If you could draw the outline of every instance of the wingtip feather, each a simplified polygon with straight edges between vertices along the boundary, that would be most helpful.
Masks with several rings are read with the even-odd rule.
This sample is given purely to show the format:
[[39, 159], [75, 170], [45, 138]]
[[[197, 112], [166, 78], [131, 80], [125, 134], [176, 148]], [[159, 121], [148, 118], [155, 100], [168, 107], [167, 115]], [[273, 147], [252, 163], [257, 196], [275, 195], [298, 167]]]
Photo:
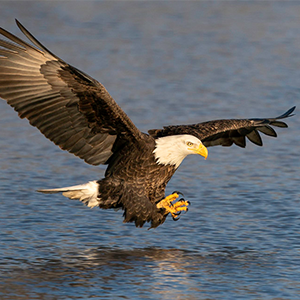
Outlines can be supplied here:
[[296, 107], [297, 106], [294, 106], [287, 111], [281, 115], [276, 118], [277, 119], [281, 119], [289, 117], [294, 116], [294, 114], [291, 114], [295, 111]]

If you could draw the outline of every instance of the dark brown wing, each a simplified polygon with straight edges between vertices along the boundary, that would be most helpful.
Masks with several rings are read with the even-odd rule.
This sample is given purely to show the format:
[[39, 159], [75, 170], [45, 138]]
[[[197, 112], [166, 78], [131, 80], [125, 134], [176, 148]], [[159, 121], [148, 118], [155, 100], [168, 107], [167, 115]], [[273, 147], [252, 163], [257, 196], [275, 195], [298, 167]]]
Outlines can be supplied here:
[[112, 154], [112, 148], [117, 138], [133, 142], [142, 140], [142, 134], [109, 94], [103, 85], [77, 69], [71, 66], [50, 52], [40, 43], [17, 21], [19, 28], [37, 48], [30, 45], [0, 27], [0, 34], [8, 40], [0, 40], [0, 97], [6, 100], [19, 114], [20, 118], [27, 118], [32, 126], [36, 126], [43, 134], [57, 145], [83, 159], [89, 164], [96, 165], [105, 163]]
[[271, 126], [280, 127], [288, 127], [287, 124], [279, 120], [292, 116], [292, 112], [296, 109], [293, 107], [285, 113], [276, 118], [260, 119], [238, 119], [220, 120], [210, 121], [202, 123], [190, 125], [169, 126], [162, 129], [154, 130], [150, 130], [149, 134], [156, 138], [169, 135], [188, 134], [194, 135], [201, 140], [206, 147], [218, 145], [229, 146], [235, 144], [241, 147], [246, 147], [246, 142], [245, 137], [255, 144], [261, 146], [263, 145], [262, 140], [260, 136], [259, 131], [269, 136], [276, 137], [277, 135], [275, 131]]

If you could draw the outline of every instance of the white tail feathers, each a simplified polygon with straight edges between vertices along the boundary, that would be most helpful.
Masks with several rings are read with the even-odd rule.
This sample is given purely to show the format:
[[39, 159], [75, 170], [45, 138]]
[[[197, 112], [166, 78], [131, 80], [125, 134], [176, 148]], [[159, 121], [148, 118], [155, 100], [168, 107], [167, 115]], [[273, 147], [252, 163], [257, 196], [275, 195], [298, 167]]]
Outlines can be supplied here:
[[50, 193], [49, 194], [62, 192], [63, 195], [71, 199], [77, 199], [83, 202], [87, 206], [92, 208], [99, 205], [100, 198], [99, 200], [98, 196], [99, 184], [95, 181], [94, 181], [87, 182], [89, 183], [68, 187], [59, 188], [51, 189], [41, 189], [37, 191], [39, 192], [46, 193]]

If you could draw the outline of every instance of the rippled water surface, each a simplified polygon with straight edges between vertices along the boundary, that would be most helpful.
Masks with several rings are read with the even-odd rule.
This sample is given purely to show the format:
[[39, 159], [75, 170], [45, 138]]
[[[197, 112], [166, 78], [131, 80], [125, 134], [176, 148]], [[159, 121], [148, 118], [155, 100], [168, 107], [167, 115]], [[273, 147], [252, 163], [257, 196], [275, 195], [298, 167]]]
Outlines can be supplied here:
[[[300, 246], [299, 113], [288, 121], [289, 129], [278, 129], [278, 139], [265, 137], [263, 149], [249, 144], [246, 149], [217, 147], [209, 149], [209, 158], [205, 161], [198, 157], [188, 157], [168, 185], [168, 191], [181, 190], [192, 203], [189, 211], [176, 223], [170, 218], [161, 226], [154, 230], [138, 229], [132, 224], [122, 224], [122, 212], [92, 210], [59, 195], [46, 195], [35, 193], [36, 189], [78, 184], [103, 177], [105, 168], [89, 166], [79, 159], [61, 150], [46, 139], [25, 120], [20, 120], [17, 115], [4, 101], [0, 101], [0, 194], [1, 199], [0, 222], [0, 299], [268, 299], [300, 299]], [[11, 2], [1, 2], [0, 25], [20, 36], [13, 19], [18, 18], [39, 40], [60, 57], [101, 81], [139, 128], [144, 131], [170, 124], [186, 124], [220, 118], [275, 117], [299, 102], [300, 70], [300, 4], [296, 2], [87, 2]]]

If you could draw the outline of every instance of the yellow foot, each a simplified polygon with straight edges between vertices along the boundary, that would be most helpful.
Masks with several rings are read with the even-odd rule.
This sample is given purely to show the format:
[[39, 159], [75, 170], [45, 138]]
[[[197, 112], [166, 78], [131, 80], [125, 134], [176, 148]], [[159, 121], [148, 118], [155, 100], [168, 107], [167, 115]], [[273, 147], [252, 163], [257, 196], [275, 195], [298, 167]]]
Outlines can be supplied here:
[[179, 218], [178, 219], [179, 214], [183, 211], [188, 211], [188, 210], [187, 206], [191, 203], [190, 202], [183, 199], [178, 200], [177, 202], [173, 204], [172, 202], [176, 200], [179, 196], [179, 192], [174, 192], [174, 193], [168, 196], [157, 204], [157, 208], [163, 208], [166, 210], [166, 214], [171, 213], [173, 220], [178, 220]]

